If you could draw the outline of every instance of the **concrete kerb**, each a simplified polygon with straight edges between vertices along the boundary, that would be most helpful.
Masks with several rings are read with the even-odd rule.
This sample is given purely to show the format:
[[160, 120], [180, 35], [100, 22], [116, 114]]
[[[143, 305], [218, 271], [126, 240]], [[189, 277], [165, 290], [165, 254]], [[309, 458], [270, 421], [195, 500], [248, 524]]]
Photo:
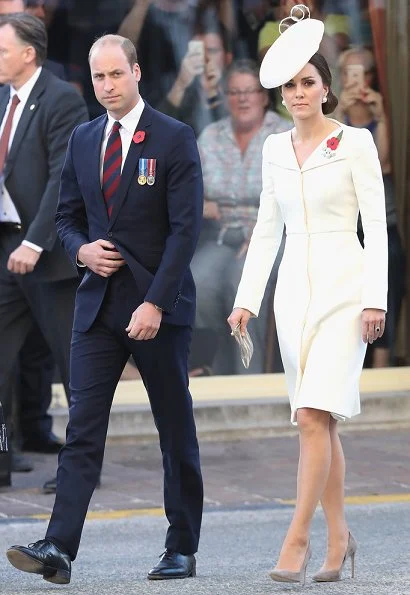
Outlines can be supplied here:
[[[288, 399], [286, 395], [283, 375], [278, 374], [247, 377], [229, 377], [193, 379], [191, 383], [198, 434], [201, 440], [212, 439], [235, 439], [295, 433], [295, 429], [290, 423], [290, 411]], [[360, 429], [378, 429], [410, 426], [410, 368], [380, 371], [364, 371], [362, 381], [362, 413], [340, 428], [343, 432]], [[120, 383], [112, 409], [108, 433], [109, 440], [128, 440], [149, 441], [157, 439], [157, 432], [152, 417], [148, 401], [140, 381], [125, 381]], [[67, 408], [59, 406], [66, 400], [62, 396], [62, 387], [57, 384], [54, 388], [54, 407], [50, 408], [53, 416], [55, 433], [63, 439], [68, 418]], [[385, 390], [387, 386], [391, 386], [393, 390]], [[235, 399], [235, 393], [241, 397]]]

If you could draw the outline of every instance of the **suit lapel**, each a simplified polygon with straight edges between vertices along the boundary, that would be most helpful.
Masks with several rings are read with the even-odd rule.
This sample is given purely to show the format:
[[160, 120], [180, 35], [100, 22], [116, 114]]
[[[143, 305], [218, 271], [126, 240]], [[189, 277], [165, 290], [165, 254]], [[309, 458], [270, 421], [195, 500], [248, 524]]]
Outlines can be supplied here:
[[293, 148], [291, 134], [290, 130], [278, 136], [269, 157], [269, 161], [282, 168], [292, 170], [300, 171], [295, 152]]
[[[328, 135], [314, 151], [310, 155], [305, 161], [301, 169], [302, 173], [303, 172], [346, 158], [345, 151], [345, 144], [343, 141], [343, 134], [344, 132], [342, 124], [341, 129], [337, 129]], [[335, 150], [327, 149], [327, 141], [333, 137], [337, 138], [341, 131], [343, 131], [340, 139], [339, 144]], [[333, 121], [338, 123], [335, 119]]]
[[108, 225], [108, 216], [101, 187], [100, 173], [101, 159], [101, 148], [108, 117], [106, 116], [100, 118], [100, 120], [93, 130], [91, 137], [91, 161], [90, 168], [91, 186], [96, 189], [96, 201], [100, 209]]
[[151, 124], [153, 112], [152, 108], [146, 103], [136, 130], [146, 131], [146, 136], [143, 142], [139, 143], [138, 144], [132, 141], [122, 170], [120, 185], [117, 192], [109, 224], [110, 229], [113, 226], [126, 197], [132, 178], [133, 178], [137, 168], [139, 160], [147, 143], [149, 134], [148, 130]]
[[9, 92], [3, 92], [2, 95], [0, 102], [0, 124], [2, 123], [10, 97]]
[[44, 68], [43, 68], [37, 81], [25, 105], [17, 127], [14, 136], [7, 159], [5, 170], [5, 178], [9, 174], [13, 166], [14, 159], [18, 153], [19, 147], [25, 136], [28, 127], [34, 115], [38, 110], [41, 100], [41, 96], [46, 88], [49, 75]]

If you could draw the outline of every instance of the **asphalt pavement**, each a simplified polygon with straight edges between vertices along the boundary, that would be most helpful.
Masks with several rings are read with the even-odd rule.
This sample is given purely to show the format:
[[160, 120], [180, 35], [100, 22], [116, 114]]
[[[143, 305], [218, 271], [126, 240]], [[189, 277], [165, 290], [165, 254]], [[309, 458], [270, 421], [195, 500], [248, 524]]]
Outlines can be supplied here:
[[[156, 562], [162, 551], [167, 524], [162, 511], [162, 478], [161, 457], [157, 443], [112, 443], [107, 446], [101, 485], [93, 497], [78, 558], [73, 565], [72, 583], [68, 586], [51, 585], [37, 576], [17, 572], [7, 561], [4, 553], [11, 544], [25, 544], [43, 538], [54, 496], [41, 493], [41, 484], [55, 473], [57, 456], [32, 455], [35, 466], [33, 473], [13, 475], [13, 487], [0, 489], [0, 595], [40, 595], [64, 592], [74, 595], [192, 594], [197, 595], [262, 595], [270, 593], [298, 593], [302, 587], [275, 583], [267, 575], [274, 564], [292, 514], [298, 451], [297, 436], [287, 436], [229, 441], [200, 441], [205, 489], [205, 507], [196, 578], [176, 581], [148, 582], [145, 574]], [[359, 544], [356, 560], [356, 579], [349, 579], [349, 564], [343, 581], [335, 584], [316, 584], [309, 579], [303, 591], [318, 595], [410, 595], [410, 431], [396, 429], [389, 431], [350, 431], [342, 436], [347, 460], [346, 497], [349, 525]], [[318, 509], [312, 528], [313, 557], [308, 569], [308, 578], [320, 567], [324, 555], [326, 538], [322, 511]]]
[[[250, 595], [308, 593], [314, 595], [410, 595], [410, 567], [408, 563], [410, 547], [409, 519], [410, 503], [395, 504], [347, 505], [347, 515], [351, 529], [359, 544], [356, 559], [356, 579], [351, 579], [348, 564], [342, 582], [330, 584], [315, 584], [310, 577], [321, 566], [325, 545], [325, 532], [322, 514], [317, 512], [313, 526], [311, 537], [313, 556], [308, 568], [306, 584], [302, 591], [300, 585], [287, 585], [273, 582], [267, 574], [274, 564], [292, 512], [291, 507], [275, 507], [206, 512], [204, 516], [202, 535], [197, 560], [197, 577], [183, 580], [154, 582], [146, 580], [146, 574], [161, 552], [166, 526], [163, 517], [143, 516], [117, 520], [93, 520], [86, 524], [78, 559], [74, 562], [71, 585], [57, 586], [46, 582], [39, 576], [19, 572], [8, 563], [4, 555], [0, 555], [0, 582], [2, 595], [48, 595], [59, 593], [78, 595]], [[0, 550], [13, 543], [25, 543], [36, 540], [44, 534], [45, 521], [29, 522], [3, 521], [0, 525]]]

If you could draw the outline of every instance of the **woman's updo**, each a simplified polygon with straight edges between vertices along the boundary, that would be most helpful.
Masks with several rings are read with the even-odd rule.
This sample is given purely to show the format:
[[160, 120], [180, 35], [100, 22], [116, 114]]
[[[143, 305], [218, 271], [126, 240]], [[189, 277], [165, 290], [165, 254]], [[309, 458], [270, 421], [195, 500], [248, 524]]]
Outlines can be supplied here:
[[331, 89], [332, 77], [328, 64], [325, 58], [318, 52], [313, 55], [309, 61], [318, 71], [324, 85], [328, 87], [329, 89], [327, 96], [327, 101], [322, 104], [322, 110], [325, 115], [332, 113], [335, 109], [338, 104], [338, 99], [334, 94]]

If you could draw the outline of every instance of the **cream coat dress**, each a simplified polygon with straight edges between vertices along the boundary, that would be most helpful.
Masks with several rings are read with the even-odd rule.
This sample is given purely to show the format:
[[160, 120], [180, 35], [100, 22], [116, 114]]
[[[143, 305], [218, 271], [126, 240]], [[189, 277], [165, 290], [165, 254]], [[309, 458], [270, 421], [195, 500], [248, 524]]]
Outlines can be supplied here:
[[[376, 147], [369, 131], [342, 125], [335, 121], [340, 126], [321, 143], [300, 168], [293, 148], [290, 131], [268, 136], [263, 149], [263, 184], [257, 223], [254, 229], [234, 306], [245, 308], [257, 316], [268, 278], [280, 244], [284, 225], [286, 229], [286, 247], [278, 275], [274, 303], [277, 331], [291, 405], [291, 422], [296, 423], [297, 408], [306, 407], [328, 411], [337, 419], [346, 419], [360, 413], [359, 381], [366, 349], [361, 337], [361, 313], [364, 308], [387, 309], [387, 237], [383, 181]], [[365, 249], [361, 247], [356, 232], [359, 209], [361, 214], [365, 239]], [[336, 151], [325, 150], [327, 140], [338, 135], [342, 129], [343, 133]]]

